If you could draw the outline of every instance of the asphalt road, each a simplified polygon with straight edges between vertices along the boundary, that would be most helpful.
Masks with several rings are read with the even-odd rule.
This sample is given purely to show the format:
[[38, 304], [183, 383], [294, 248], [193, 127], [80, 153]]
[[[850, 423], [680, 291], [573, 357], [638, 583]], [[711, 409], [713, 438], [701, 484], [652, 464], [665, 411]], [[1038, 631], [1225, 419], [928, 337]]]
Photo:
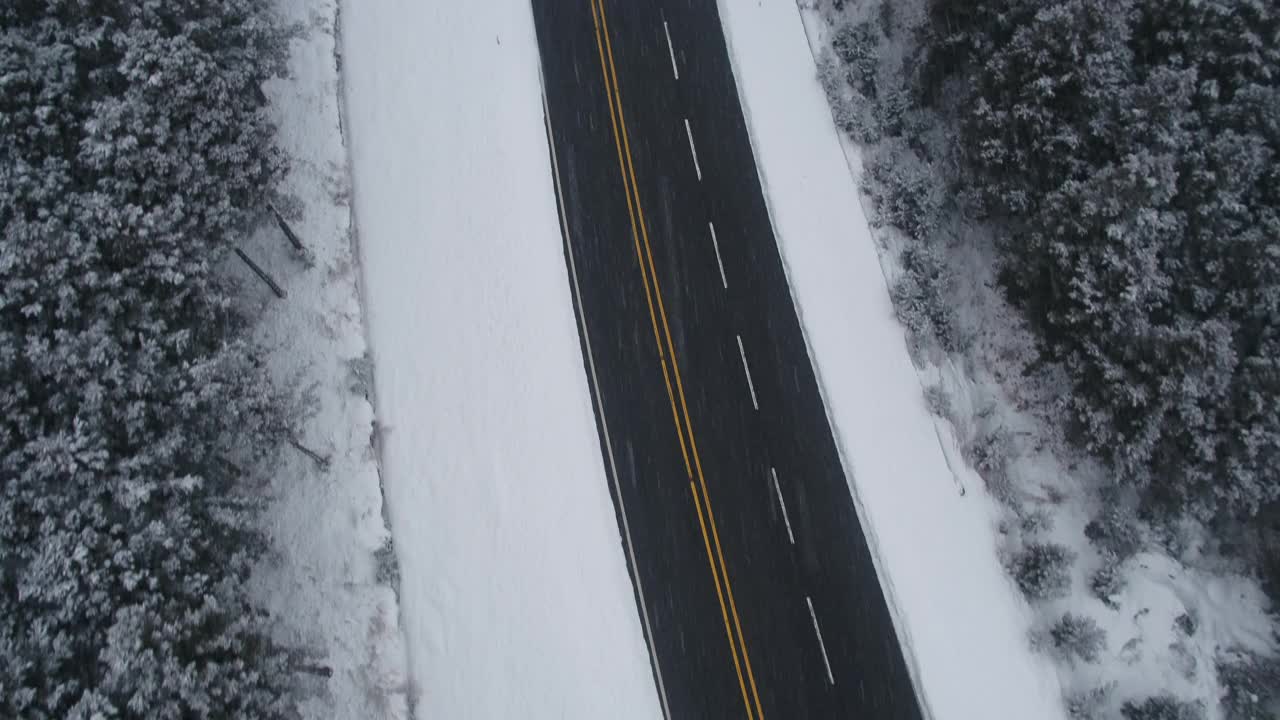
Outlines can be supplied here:
[[672, 0], [666, 5], [627, 0], [533, 0], [566, 257], [606, 466], [663, 709], [671, 718], [921, 718], [921, 713], [846, 482], [772, 232], [714, 0]]

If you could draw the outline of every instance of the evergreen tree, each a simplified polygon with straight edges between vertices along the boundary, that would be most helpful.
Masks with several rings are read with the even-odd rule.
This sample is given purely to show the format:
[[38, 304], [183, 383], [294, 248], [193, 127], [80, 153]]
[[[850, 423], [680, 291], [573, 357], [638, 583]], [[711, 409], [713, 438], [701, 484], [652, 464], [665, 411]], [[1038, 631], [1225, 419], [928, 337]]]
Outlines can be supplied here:
[[1009, 568], [1020, 589], [1030, 600], [1042, 600], [1063, 597], [1069, 593], [1071, 581], [1070, 570], [1077, 557], [1075, 553], [1065, 546], [1055, 543], [1036, 542], [1028, 544], [1010, 559]]
[[0, 10], [0, 457], [0, 716], [23, 718], [285, 716], [283, 656], [266, 638], [264, 619], [244, 606], [244, 584], [262, 543], [255, 535], [254, 506], [237, 468], [264, 464], [279, 432], [275, 396], [244, 338], [244, 322], [232, 308], [229, 282], [217, 270], [255, 205], [283, 170], [259, 87], [266, 78], [284, 72], [285, 35], [256, 0], [151, 0], [134, 3], [16, 2]]
[[1065, 612], [1049, 631], [1054, 647], [1066, 657], [1077, 657], [1089, 663], [1096, 662], [1101, 652], [1106, 647], [1106, 634], [1091, 617]]
[[959, 78], [961, 95], [944, 103], [955, 115], [965, 159], [982, 206], [1002, 227], [1002, 279], [1042, 333], [1046, 351], [1062, 361], [1075, 385], [1073, 408], [1084, 443], [1108, 458], [1122, 479], [1148, 489], [1147, 498], [1209, 518], [1249, 516], [1280, 496], [1280, 381], [1280, 138], [1280, 8], [1254, 0], [982, 0], [976, 3], [933, 0], [920, 93], [939, 102], [948, 78]]

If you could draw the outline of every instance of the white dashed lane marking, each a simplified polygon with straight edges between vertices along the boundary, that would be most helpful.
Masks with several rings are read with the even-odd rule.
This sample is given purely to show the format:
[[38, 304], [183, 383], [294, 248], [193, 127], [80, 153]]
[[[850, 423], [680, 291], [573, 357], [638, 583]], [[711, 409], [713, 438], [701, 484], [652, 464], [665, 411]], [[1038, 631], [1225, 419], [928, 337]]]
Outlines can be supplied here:
[[683, 120], [685, 126], [692, 158], [697, 176], [699, 182], [702, 178], [702, 174], [701, 172], [695, 145], [691, 130], [690, 123], [687, 117]]
[[714, 225], [711, 221], [708, 224], [719, 271], [724, 289], [727, 289], [727, 279], [721, 257]]
[[754, 409], [759, 410], [758, 402], [752, 379], [741, 336], [737, 334], [737, 343], [745, 374], [750, 394]]
[[829, 682], [832, 686], [835, 684], [822, 636], [810, 596], [806, 596], [806, 601], [821, 652]]
[[665, 35], [669, 50], [674, 79], [679, 80], [679, 75], [676, 60], [667, 21], [663, 20], [663, 26]]
[[784, 499], [782, 494], [777, 476], [776, 470], [771, 467], [770, 470], [774, 487], [782, 513], [789, 539], [792, 545], [796, 544]]

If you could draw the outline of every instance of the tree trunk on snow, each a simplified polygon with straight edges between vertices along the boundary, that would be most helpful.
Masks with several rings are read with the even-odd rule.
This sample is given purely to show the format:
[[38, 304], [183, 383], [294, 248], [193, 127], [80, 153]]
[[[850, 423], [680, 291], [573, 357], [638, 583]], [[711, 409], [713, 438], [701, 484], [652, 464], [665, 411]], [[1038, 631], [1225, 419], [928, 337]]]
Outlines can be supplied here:
[[306, 250], [300, 239], [295, 233], [274, 204], [270, 204], [269, 207], [275, 218], [278, 225], [292, 246], [298, 251], [305, 254]]
[[254, 262], [239, 248], [235, 248], [235, 252], [263, 282], [267, 284], [277, 296], [282, 299], [286, 298], [287, 294], [283, 288], [278, 284], [259, 266]]

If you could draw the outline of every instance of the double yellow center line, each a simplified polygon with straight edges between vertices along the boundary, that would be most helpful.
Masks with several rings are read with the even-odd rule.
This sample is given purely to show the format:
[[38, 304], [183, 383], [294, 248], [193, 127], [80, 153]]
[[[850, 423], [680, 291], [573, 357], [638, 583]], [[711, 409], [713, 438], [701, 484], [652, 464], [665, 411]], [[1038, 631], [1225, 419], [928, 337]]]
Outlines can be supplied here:
[[[703, 539], [748, 720], [763, 720], [763, 712], [737, 610], [687, 406], [685, 395], [657, 276], [635, 176], [603, 0], [590, 0], [605, 89], [608, 97], [611, 122], [620, 171], [624, 185], [632, 235], [644, 285], [649, 314], [673, 417]], [[674, 391], [671, 378], [675, 378]]]

